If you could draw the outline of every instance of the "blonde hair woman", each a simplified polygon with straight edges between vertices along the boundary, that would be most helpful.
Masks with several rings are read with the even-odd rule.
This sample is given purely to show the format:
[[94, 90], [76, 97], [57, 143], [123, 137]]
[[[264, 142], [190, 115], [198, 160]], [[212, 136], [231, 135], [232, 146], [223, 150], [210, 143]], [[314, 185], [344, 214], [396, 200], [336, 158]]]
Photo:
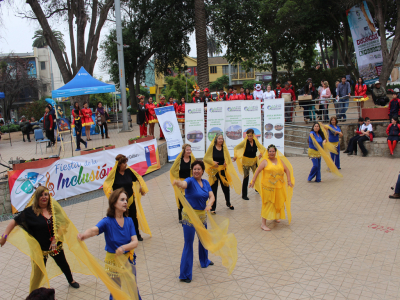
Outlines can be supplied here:
[[320, 103], [322, 106], [322, 118], [324, 122], [328, 122], [329, 120], [329, 113], [328, 109], [329, 101], [323, 99], [329, 98], [331, 98], [331, 92], [329, 88], [329, 84], [326, 80], [325, 82], [324, 80], [322, 88], [320, 92], [320, 99], [322, 99], [320, 102]]

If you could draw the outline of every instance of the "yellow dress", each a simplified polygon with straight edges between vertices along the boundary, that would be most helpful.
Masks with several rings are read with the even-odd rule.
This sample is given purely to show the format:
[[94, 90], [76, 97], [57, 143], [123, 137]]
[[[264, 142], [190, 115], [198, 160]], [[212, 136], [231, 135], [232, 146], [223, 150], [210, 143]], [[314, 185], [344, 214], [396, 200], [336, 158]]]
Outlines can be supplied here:
[[[274, 164], [266, 157], [267, 165], [262, 172], [262, 179], [261, 183], [262, 191], [262, 202], [261, 217], [268, 220], [282, 219], [286, 219], [285, 214], [285, 205], [288, 212], [287, 212], [290, 217], [290, 200], [287, 196], [285, 182], [285, 176], [284, 167], [278, 156], [277, 159], [277, 165]], [[286, 205], [288, 199], [289, 205]]]

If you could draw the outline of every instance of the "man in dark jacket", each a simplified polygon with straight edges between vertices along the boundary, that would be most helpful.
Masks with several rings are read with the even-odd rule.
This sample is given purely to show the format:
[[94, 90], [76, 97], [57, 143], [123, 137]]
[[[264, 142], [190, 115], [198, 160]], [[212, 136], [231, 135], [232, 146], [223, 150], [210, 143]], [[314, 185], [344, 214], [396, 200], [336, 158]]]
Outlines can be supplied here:
[[31, 142], [30, 137], [30, 132], [32, 129], [30, 122], [28, 121], [27, 120], [25, 116], [22, 116], [20, 122], [20, 126], [23, 136], [23, 142], [25, 142], [25, 134], [27, 137], [28, 142]]

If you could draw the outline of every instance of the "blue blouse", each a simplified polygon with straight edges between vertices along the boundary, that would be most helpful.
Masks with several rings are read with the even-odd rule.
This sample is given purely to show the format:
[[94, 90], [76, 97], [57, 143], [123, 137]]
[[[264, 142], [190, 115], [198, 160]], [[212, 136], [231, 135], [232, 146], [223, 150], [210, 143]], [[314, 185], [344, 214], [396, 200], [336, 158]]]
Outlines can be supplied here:
[[105, 249], [107, 252], [114, 253], [120, 246], [131, 243], [131, 237], [136, 235], [135, 225], [130, 217], [124, 217], [124, 223], [123, 228], [119, 225], [115, 218], [105, 217], [95, 226], [99, 228], [99, 234], [104, 233], [106, 244]]
[[184, 179], [187, 183], [187, 187], [185, 191], [185, 196], [188, 202], [189, 202], [193, 209], [198, 210], [204, 210], [206, 207], [206, 203], [209, 198], [209, 192], [212, 191], [209, 182], [206, 180], [202, 179], [203, 188], [201, 188], [199, 184], [195, 178], [191, 177]]
[[[323, 147], [323, 140], [321, 136], [319, 135], [317, 135], [317, 133], [313, 131], [311, 131], [310, 134], [313, 134], [318, 144], [322, 147]], [[314, 145], [312, 140], [310, 136], [309, 135], [309, 140], [308, 138], [309, 144], [309, 148], [314, 150], [317, 151], [319, 150], [314, 146]]]
[[[335, 135], [331, 130], [327, 130], [329, 131], [329, 142], [334, 143], [339, 142], [339, 135]], [[331, 124], [328, 126], [330, 127], [336, 131], [341, 132], [341, 130], [339, 126], [336, 126], [336, 127]]]

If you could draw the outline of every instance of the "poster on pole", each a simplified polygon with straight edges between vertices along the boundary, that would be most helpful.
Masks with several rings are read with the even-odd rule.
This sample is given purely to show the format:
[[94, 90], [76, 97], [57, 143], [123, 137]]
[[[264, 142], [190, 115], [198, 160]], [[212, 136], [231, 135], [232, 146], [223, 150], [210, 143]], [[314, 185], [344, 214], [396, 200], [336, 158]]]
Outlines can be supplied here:
[[203, 158], [205, 153], [205, 146], [204, 123], [204, 103], [187, 103], [185, 106], [185, 143], [190, 144], [194, 155], [197, 158]]
[[346, 11], [347, 17], [353, 40], [357, 61], [360, 76], [364, 79], [364, 84], [372, 84], [378, 79], [381, 72], [383, 61], [380, 38], [374, 24], [369, 10], [366, 1], [363, 2], [356, 5]]
[[268, 145], [273, 144], [277, 147], [278, 150], [284, 153], [284, 126], [285, 122], [284, 113], [284, 98], [279, 98], [277, 99], [269, 99], [268, 102], [264, 104], [264, 146], [268, 148]]
[[134, 144], [127, 146], [74, 157], [61, 159], [46, 167], [30, 169], [8, 171], [10, 195], [13, 213], [23, 210], [29, 201], [36, 188], [40, 185], [46, 186], [55, 200], [59, 200], [96, 190], [101, 188], [110, 171], [115, 166], [115, 157], [119, 154], [125, 155], [128, 159], [128, 165], [141, 175], [144, 175], [159, 169], [160, 163], [157, 147], [157, 141], [155, 139], [148, 141]]
[[247, 129], [253, 129], [256, 137], [262, 144], [262, 130], [261, 125], [262, 127], [261, 116], [261, 105], [260, 100], [252, 100], [248, 101], [242, 101], [241, 105], [241, 109], [243, 134], [243, 138], [247, 137], [246, 136]]
[[180, 129], [178, 123], [175, 111], [173, 106], [164, 106], [166, 107], [155, 108], [155, 112], [161, 128], [165, 137], [167, 144], [168, 161], [174, 161], [181, 151], [182, 150], [183, 142]]
[[225, 141], [228, 149], [231, 156], [233, 156], [234, 152], [234, 147], [240, 143], [243, 139], [242, 130], [242, 107], [241, 105], [242, 101], [229, 101], [224, 103], [226, 104], [225, 111]]
[[225, 106], [226, 102], [219, 101], [217, 102], [209, 102], [207, 105], [207, 123], [206, 146], [207, 150], [211, 143], [217, 133], [221, 133], [225, 136], [224, 132], [225, 124]]

